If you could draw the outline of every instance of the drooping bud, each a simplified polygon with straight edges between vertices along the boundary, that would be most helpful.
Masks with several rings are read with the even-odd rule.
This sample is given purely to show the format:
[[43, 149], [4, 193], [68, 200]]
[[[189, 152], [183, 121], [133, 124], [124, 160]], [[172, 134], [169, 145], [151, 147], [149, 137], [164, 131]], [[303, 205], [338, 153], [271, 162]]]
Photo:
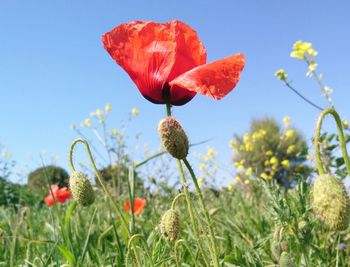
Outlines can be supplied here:
[[165, 239], [167, 239], [171, 241], [175, 241], [177, 238], [179, 230], [179, 215], [177, 211], [173, 209], [168, 209], [163, 215], [161, 219], [160, 226], [160, 230]]
[[168, 116], [167, 118], [163, 119], [159, 122], [158, 129], [161, 139], [163, 145], [169, 154], [170, 154], [175, 158], [179, 159], [183, 159], [187, 156], [189, 148], [189, 142], [187, 136], [182, 127], [178, 121], [172, 117]]
[[343, 230], [347, 228], [349, 224], [350, 216], [350, 200], [343, 183], [335, 177], [331, 175], [327, 174], [323, 174], [318, 177], [314, 183], [311, 192], [311, 198], [310, 196], [311, 205], [316, 215], [329, 226], [332, 230]]
[[282, 254], [280, 256], [279, 263], [279, 267], [294, 267], [296, 266], [294, 261], [290, 254], [287, 252], [282, 252]]
[[79, 172], [73, 172], [70, 178], [69, 182], [70, 186], [70, 190], [73, 196], [73, 199], [79, 204], [83, 206], [88, 206], [92, 204], [94, 202], [95, 196], [92, 186], [88, 178], [83, 173]]

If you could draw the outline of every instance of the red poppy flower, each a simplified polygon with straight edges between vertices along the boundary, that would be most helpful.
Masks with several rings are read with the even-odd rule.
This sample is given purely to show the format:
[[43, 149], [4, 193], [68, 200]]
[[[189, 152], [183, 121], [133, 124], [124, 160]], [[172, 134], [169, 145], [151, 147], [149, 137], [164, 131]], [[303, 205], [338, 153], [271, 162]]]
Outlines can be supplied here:
[[[136, 215], [141, 214], [144, 209], [145, 204], [146, 206], [146, 200], [141, 198], [138, 198], [138, 197], [134, 199], [134, 214]], [[125, 211], [130, 212], [130, 203], [131, 202], [127, 201], [124, 203], [124, 207]]]
[[58, 185], [54, 184], [51, 185], [51, 190], [49, 190], [49, 195], [45, 197], [44, 202], [49, 206], [53, 206], [54, 204], [54, 197], [55, 199], [55, 200], [61, 203], [63, 203], [68, 200], [71, 196], [71, 194], [68, 190], [67, 187], [59, 188]]
[[120, 25], [101, 37], [105, 48], [114, 60], [126, 71], [137, 86], [142, 95], [151, 102], [158, 104], [163, 104], [169, 102], [174, 105], [183, 105], [192, 99], [198, 93], [217, 99], [220, 99], [230, 92], [237, 84], [245, 63], [244, 54], [238, 54], [206, 64], [206, 50], [194, 29], [179, 21], [175, 20], [167, 23], [158, 23], [147, 21], [134, 21]]

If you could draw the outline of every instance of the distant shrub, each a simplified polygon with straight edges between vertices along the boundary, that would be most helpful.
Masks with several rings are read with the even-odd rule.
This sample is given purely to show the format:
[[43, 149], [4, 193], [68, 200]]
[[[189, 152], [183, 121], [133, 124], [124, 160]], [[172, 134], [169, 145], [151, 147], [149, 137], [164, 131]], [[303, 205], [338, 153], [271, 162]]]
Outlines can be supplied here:
[[39, 199], [38, 195], [32, 193], [26, 185], [22, 185], [14, 183], [12, 183], [1, 177], [0, 178], [0, 206], [6, 206], [11, 207], [11, 206], [16, 208], [20, 206], [32, 206], [37, 203], [39, 203]]
[[233, 159], [237, 171], [236, 182], [242, 181], [246, 184], [249, 184], [252, 176], [258, 177], [267, 180], [275, 180], [281, 185], [285, 187], [289, 187], [295, 182], [298, 175], [305, 178], [310, 174], [312, 170], [306, 163], [306, 158], [308, 150], [305, 138], [295, 129], [289, 126], [290, 120], [287, 116], [284, 120], [285, 124], [283, 128], [272, 118], [265, 118], [258, 120], [253, 120], [249, 131], [241, 136], [237, 134], [231, 142], [231, 146], [234, 152]]
[[28, 177], [28, 187], [34, 192], [42, 195], [46, 193], [48, 190], [48, 184], [56, 184], [60, 187], [68, 186], [69, 174], [62, 168], [57, 166], [51, 165], [48, 166], [39, 168], [30, 173]]

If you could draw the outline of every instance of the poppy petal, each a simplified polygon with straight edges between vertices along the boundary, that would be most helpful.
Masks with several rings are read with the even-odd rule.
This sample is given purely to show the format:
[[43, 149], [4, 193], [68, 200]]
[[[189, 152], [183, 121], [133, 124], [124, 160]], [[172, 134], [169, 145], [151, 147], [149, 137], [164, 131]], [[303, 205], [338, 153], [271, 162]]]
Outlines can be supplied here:
[[143, 96], [150, 101], [154, 103], [164, 103], [162, 95], [162, 89], [168, 77], [174, 63], [175, 57], [175, 50], [176, 44], [174, 41], [173, 33], [170, 32], [165, 25], [152, 22], [136, 21], [123, 24], [115, 28], [101, 37], [105, 48], [114, 60], [126, 71], [137, 86]]
[[170, 92], [166, 90], [166, 83], [183, 73], [206, 62], [206, 51], [203, 45], [200, 41], [195, 30], [180, 21], [175, 20], [164, 24], [151, 22], [139, 21], [135, 21], [123, 24], [102, 36], [102, 41], [105, 48], [114, 60], [126, 71], [137, 86], [142, 95], [151, 102], [159, 104], [165, 104], [165, 96], [170, 98], [170, 102], [175, 105], [181, 105], [186, 103], [194, 97], [195, 93], [181, 88], [176, 92], [169, 96], [165, 95]]
[[51, 206], [55, 205], [54, 204], [54, 200], [52, 196], [53, 195], [48, 195], [50, 196], [45, 197], [44, 201], [46, 205]]
[[143, 210], [146, 203], [146, 200], [140, 198], [136, 198], [134, 201], [134, 214], [137, 215], [141, 213], [142, 213]]
[[186, 89], [198, 93], [214, 98], [218, 100], [222, 98], [230, 92], [237, 84], [245, 64], [245, 58], [243, 54], [239, 53], [238, 54], [197, 67], [179, 76], [170, 82], [171, 91], [176, 91], [180, 88]]
[[67, 201], [71, 196], [71, 194], [67, 189], [67, 187], [64, 187], [57, 191], [56, 195], [55, 196], [56, 200], [61, 203], [63, 203]]

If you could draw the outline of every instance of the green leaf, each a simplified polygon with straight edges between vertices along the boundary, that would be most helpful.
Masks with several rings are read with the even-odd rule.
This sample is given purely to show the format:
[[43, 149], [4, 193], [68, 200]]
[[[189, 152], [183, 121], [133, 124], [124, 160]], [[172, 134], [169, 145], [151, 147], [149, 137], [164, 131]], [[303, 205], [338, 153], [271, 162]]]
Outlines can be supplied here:
[[74, 265], [75, 263], [75, 259], [73, 255], [69, 249], [63, 246], [59, 245], [57, 245], [57, 247], [62, 256], [71, 264]]

